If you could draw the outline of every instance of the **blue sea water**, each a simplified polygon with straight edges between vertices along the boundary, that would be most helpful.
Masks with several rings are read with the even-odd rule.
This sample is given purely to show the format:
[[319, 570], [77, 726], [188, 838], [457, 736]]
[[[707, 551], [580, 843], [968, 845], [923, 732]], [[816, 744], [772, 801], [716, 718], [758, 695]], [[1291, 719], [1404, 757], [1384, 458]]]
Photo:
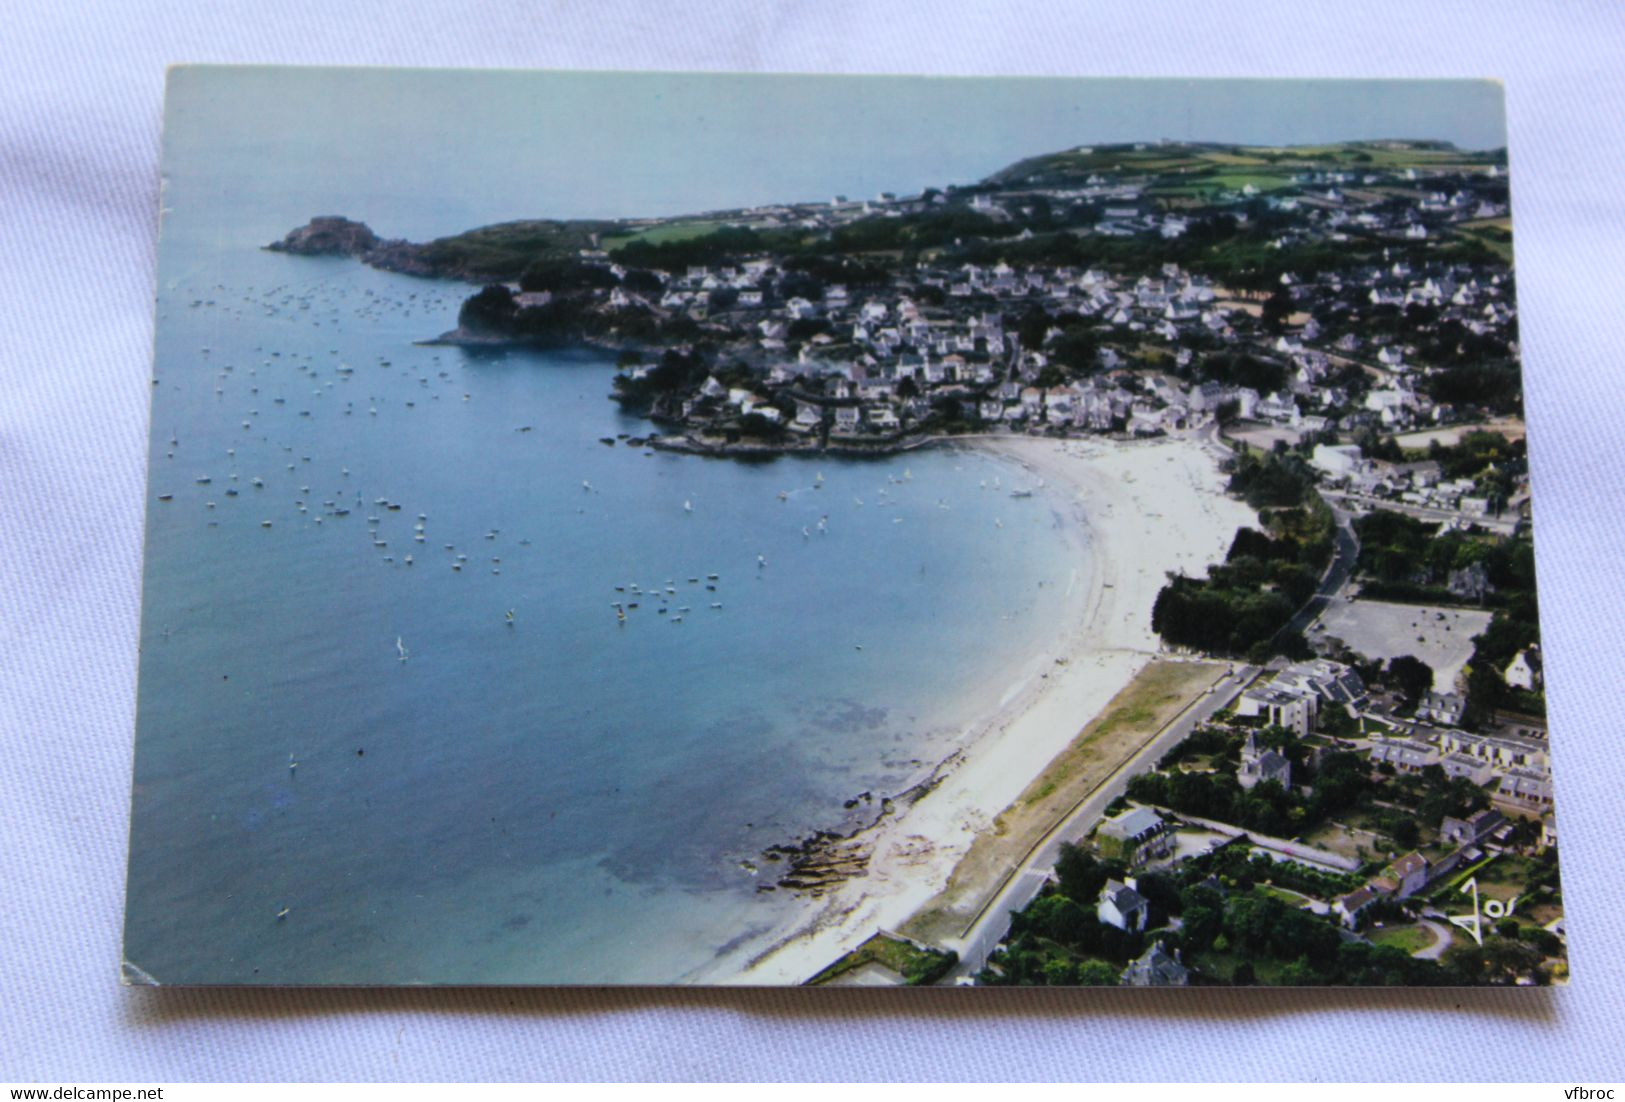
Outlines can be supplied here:
[[804, 903], [756, 890], [762, 849], [841, 823], [846, 799], [896, 792], [951, 749], [967, 721], [998, 704], [1009, 667], [1056, 635], [1079, 534], [1040, 497], [1011, 499], [1026, 472], [975, 452], [936, 449], [874, 462], [787, 458], [756, 464], [662, 453], [599, 438], [650, 431], [607, 399], [615, 367], [596, 352], [470, 354], [412, 342], [450, 328], [467, 287], [380, 273], [348, 260], [289, 257], [215, 231], [167, 238], [159, 304], [126, 958], [163, 982], [657, 982], [678, 980]]

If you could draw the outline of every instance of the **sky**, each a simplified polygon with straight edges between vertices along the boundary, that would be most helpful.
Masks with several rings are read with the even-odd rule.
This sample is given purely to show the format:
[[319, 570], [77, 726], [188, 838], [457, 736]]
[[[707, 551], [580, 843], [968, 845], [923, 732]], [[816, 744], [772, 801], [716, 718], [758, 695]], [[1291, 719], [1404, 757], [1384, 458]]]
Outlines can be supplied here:
[[170, 70], [164, 168], [171, 181], [229, 191], [287, 229], [320, 212], [368, 219], [385, 236], [427, 237], [520, 217], [651, 217], [776, 202], [814, 200], [971, 182], [1026, 156], [1093, 143], [1182, 139], [1271, 145], [1370, 138], [1431, 138], [1478, 150], [1505, 144], [1502, 86], [1489, 81], [1205, 81], [1130, 79], [976, 78], [238, 67], [203, 66]]

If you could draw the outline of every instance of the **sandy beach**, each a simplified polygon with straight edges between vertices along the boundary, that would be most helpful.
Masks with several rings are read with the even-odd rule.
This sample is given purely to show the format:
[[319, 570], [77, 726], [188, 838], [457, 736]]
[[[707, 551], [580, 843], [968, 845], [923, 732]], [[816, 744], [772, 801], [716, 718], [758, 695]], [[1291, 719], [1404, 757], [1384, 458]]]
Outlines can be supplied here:
[[1024, 657], [992, 715], [971, 718], [959, 749], [939, 768], [937, 787], [920, 800], [885, 818], [866, 834], [873, 851], [866, 875], [847, 881], [821, 899], [809, 899], [793, 924], [734, 947], [689, 981], [764, 985], [801, 983], [880, 929], [897, 929], [938, 892], [973, 841], [1156, 654], [1159, 641], [1150, 628], [1151, 607], [1170, 570], [1201, 575], [1208, 563], [1222, 559], [1238, 526], [1257, 523], [1251, 509], [1224, 495], [1217, 447], [1188, 439], [1129, 442], [991, 437], [966, 442], [1019, 463], [1043, 483], [1039, 491], [1079, 520], [1081, 569], [1065, 598], [1074, 610], [1072, 632]]

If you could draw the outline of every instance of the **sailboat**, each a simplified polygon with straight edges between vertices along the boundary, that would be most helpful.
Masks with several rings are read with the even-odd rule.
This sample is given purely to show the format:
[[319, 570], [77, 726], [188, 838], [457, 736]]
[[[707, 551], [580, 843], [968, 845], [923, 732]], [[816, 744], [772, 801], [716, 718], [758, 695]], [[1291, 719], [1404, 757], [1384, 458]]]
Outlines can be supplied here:
[[398, 635], [396, 643], [398, 654], [398, 660], [403, 663], [409, 658], [409, 651], [404, 646], [402, 638]]

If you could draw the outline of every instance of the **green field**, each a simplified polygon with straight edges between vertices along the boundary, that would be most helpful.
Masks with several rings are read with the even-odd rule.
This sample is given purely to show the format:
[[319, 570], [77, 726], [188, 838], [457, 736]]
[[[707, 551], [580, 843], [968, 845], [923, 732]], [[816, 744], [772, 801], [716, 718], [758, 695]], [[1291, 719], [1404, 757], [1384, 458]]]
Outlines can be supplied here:
[[1438, 938], [1430, 928], [1419, 924], [1387, 927], [1370, 933], [1369, 938], [1374, 944], [1398, 948], [1409, 954], [1413, 954], [1434, 944]]
[[1494, 251], [1504, 262], [1511, 264], [1514, 260], [1510, 219], [1499, 218], [1459, 224], [1456, 229], [1461, 235], [1479, 241]]
[[1250, 184], [1261, 191], [1269, 191], [1291, 186], [1294, 182], [1289, 175], [1236, 171], [1203, 176], [1174, 184], [1160, 185], [1153, 189], [1153, 193], [1176, 195], [1223, 191], [1239, 191]]
[[1255, 885], [1254, 890], [1262, 894], [1273, 898], [1292, 907], [1301, 908], [1311, 901], [1310, 897], [1301, 893], [1269, 884]]
[[716, 230], [727, 223], [710, 220], [694, 220], [663, 223], [632, 232], [607, 234], [601, 239], [606, 249], [612, 249], [638, 241], [653, 245], [684, 241], [703, 236]]

